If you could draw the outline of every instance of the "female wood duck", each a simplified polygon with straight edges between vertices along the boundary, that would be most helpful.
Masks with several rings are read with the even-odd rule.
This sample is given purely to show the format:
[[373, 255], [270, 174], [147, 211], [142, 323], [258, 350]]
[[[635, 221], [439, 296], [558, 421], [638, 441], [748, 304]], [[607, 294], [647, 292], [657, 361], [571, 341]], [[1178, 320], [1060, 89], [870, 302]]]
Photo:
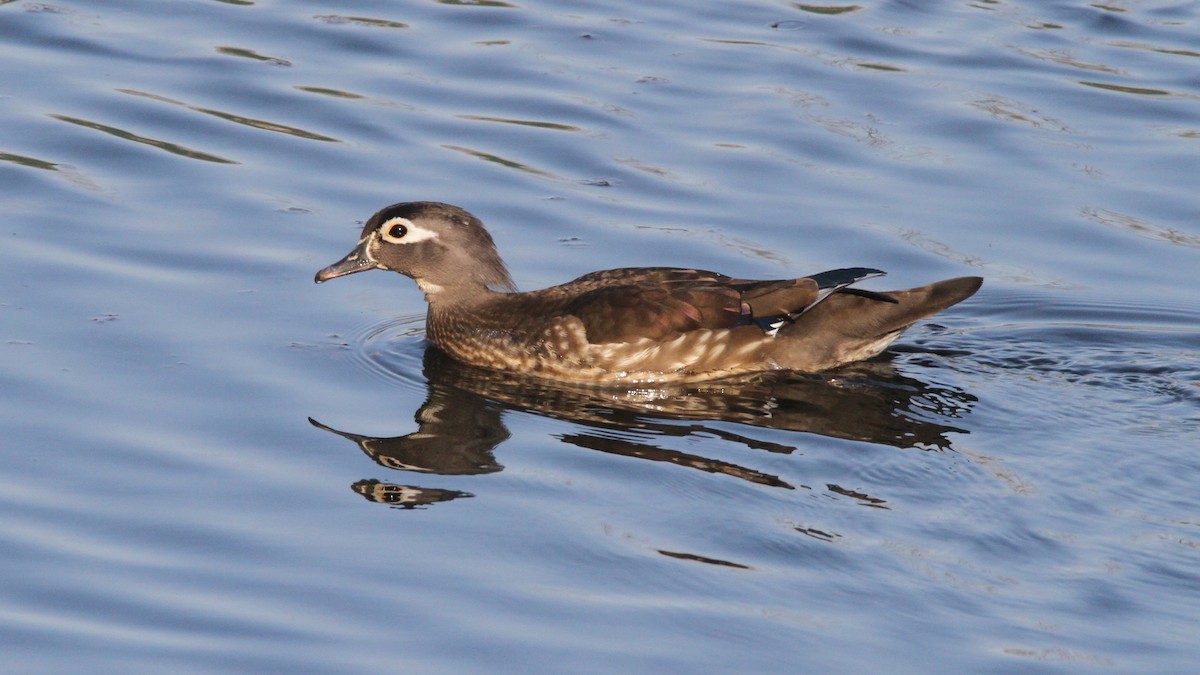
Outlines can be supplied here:
[[387, 206], [367, 220], [356, 248], [338, 262], [316, 273], [316, 283], [370, 269], [392, 270], [413, 278], [428, 301], [427, 339], [453, 357], [470, 364], [555, 379], [606, 384], [694, 381], [767, 370], [819, 371], [878, 355], [913, 323], [970, 297], [982, 285], [980, 277], [960, 277], [916, 288], [882, 293], [850, 288], [857, 281], [885, 274], [870, 268], [839, 269], [797, 279], [760, 281], [735, 279], [707, 271], [661, 267], [616, 269], [591, 273], [564, 284], [532, 292], [517, 292], [491, 237], [479, 219], [462, 208], [439, 202], [408, 202]]

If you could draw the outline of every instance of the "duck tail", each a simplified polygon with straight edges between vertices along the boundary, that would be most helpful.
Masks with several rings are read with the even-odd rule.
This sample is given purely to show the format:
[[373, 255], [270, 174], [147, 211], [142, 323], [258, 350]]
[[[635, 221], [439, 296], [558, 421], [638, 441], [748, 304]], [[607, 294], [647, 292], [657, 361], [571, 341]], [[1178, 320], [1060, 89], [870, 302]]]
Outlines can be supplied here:
[[[861, 293], [845, 289], [831, 295], [779, 331], [779, 337], [792, 344], [794, 348], [782, 350], [776, 359], [782, 367], [810, 371], [827, 369], [849, 362], [872, 357], [883, 351], [906, 329], [917, 321], [946, 309], [970, 297], [982, 286], [981, 277], [959, 277], [905, 290]], [[885, 301], [880, 296], [886, 296], [891, 300]]]

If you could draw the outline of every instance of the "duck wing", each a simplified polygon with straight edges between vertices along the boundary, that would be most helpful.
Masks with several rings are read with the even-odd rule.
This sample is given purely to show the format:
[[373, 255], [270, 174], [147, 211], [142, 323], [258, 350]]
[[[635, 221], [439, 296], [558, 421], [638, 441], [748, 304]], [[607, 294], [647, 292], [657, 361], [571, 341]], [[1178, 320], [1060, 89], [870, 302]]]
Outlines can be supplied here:
[[567, 283], [563, 287], [578, 288], [595, 288], [628, 284], [640, 285], [711, 284], [725, 284], [732, 281], [731, 277], [710, 271], [685, 268], [661, 267], [637, 267], [633, 268], [616, 268], [589, 273]]
[[[886, 275], [883, 271], [871, 268], [843, 268], [823, 272], [794, 280], [769, 282], [733, 282], [733, 287], [743, 289], [743, 298], [752, 305], [755, 317], [795, 316], [809, 309], [832, 294], [841, 291], [862, 280]], [[896, 302], [886, 295], [858, 289], [848, 289], [851, 292], [887, 302]]]
[[666, 284], [641, 283], [597, 288], [578, 295], [565, 305], [563, 312], [578, 319], [584, 326], [588, 341], [594, 344], [634, 342], [643, 339], [660, 341], [673, 339], [687, 332], [699, 329], [729, 329], [746, 323], [740, 293], [731, 287], [714, 284]]
[[[640, 339], [671, 340], [689, 331], [701, 329], [728, 329], [754, 324], [773, 337], [779, 328], [834, 293], [864, 279], [884, 275], [882, 271], [869, 268], [848, 268], [829, 271], [803, 278], [783, 280], [737, 280], [707, 270], [665, 268], [623, 268], [591, 273], [573, 281], [567, 286], [588, 289], [566, 302], [563, 313], [579, 318], [591, 343], [633, 342]], [[877, 293], [853, 290], [858, 295], [894, 303], [893, 298]]]
[[743, 300], [750, 309], [751, 320], [758, 325], [769, 335], [774, 337], [782, 326], [792, 322], [800, 315], [814, 307], [834, 293], [845, 292], [884, 302], [895, 303], [895, 299], [884, 294], [847, 287], [864, 279], [885, 275], [883, 271], [870, 268], [844, 268], [828, 271], [793, 280], [773, 281], [733, 281], [731, 286], [741, 291]]

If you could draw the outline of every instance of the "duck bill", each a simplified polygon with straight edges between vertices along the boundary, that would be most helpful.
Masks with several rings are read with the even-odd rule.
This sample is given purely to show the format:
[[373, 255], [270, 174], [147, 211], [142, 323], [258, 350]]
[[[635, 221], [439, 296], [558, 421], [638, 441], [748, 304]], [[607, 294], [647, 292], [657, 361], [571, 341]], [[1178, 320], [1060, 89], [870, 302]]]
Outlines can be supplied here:
[[315, 283], [321, 283], [330, 279], [376, 268], [377, 264], [370, 256], [367, 250], [367, 244], [369, 240], [364, 240], [361, 244], [339, 261], [318, 271], [314, 277]]

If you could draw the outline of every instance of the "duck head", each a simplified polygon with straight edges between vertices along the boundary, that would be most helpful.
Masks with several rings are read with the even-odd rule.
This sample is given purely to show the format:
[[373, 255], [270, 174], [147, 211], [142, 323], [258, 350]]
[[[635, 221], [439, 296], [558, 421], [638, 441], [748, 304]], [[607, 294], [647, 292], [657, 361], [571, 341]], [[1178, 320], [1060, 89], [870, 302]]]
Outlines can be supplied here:
[[437, 202], [405, 202], [391, 205], [375, 213], [365, 224], [358, 245], [341, 260], [319, 271], [314, 280], [319, 283], [338, 277], [372, 269], [392, 270], [413, 278], [429, 299], [448, 291], [463, 292], [478, 292], [485, 289], [514, 290], [514, 285], [490, 235], [478, 218], [460, 207]]

